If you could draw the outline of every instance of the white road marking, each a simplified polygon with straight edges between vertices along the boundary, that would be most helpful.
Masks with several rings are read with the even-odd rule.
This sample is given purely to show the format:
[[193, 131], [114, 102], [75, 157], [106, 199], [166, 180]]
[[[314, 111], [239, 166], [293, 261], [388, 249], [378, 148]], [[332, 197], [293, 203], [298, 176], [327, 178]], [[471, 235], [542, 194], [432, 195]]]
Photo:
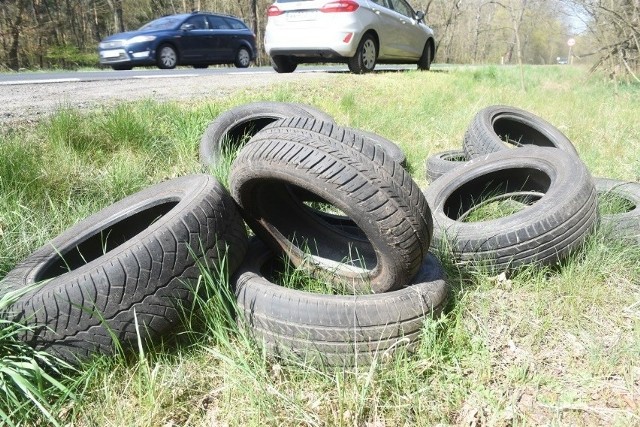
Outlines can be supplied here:
[[78, 82], [81, 80], [78, 78], [64, 78], [60, 79], [52, 79], [28, 80], [24, 80], [4, 81], [0, 82], [0, 85], [17, 85], [34, 84], [57, 83], [74, 82]]
[[273, 71], [255, 71], [251, 72], [230, 72], [226, 74], [233, 75], [249, 75], [268, 74], [272, 74], [275, 72]]
[[197, 74], [173, 74], [169, 75], [140, 75], [132, 76], [133, 78], [144, 79], [165, 78], [186, 77], [196, 77], [199, 75]]

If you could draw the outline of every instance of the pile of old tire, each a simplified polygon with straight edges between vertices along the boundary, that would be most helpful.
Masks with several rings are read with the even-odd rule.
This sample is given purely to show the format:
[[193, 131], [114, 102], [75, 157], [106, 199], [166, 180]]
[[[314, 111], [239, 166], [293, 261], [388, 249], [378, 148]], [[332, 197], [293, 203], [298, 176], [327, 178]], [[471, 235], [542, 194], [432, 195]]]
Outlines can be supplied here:
[[[422, 193], [410, 176], [377, 139], [353, 129], [343, 128], [330, 121], [307, 117], [289, 117], [274, 121], [253, 134], [251, 138], [239, 151], [231, 166], [229, 177], [230, 192], [237, 203], [246, 222], [256, 235], [245, 260], [236, 273], [233, 283], [239, 310], [239, 320], [271, 356], [288, 356], [330, 365], [347, 365], [369, 361], [401, 348], [412, 349], [418, 341], [424, 321], [442, 310], [448, 294], [442, 266], [436, 257], [428, 252], [431, 243], [432, 225], [431, 213]], [[289, 263], [333, 287], [335, 292], [322, 294], [284, 287], [276, 283], [270, 272], [283, 263]], [[339, 210], [341, 214], [331, 214], [318, 209], [318, 204]]]
[[118, 348], [134, 348], [139, 339], [146, 343], [153, 343], [172, 334], [182, 326], [181, 311], [193, 302], [195, 281], [201, 273], [199, 266], [220, 267], [222, 262], [228, 262], [228, 271], [234, 271], [243, 260], [248, 242], [245, 227], [228, 192], [219, 182], [209, 175], [192, 175], [166, 181], [146, 188], [102, 210], [71, 227], [26, 258], [0, 282], [2, 297], [14, 301], [2, 313], [3, 318], [26, 325], [29, 329], [21, 338], [37, 349], [47, 351], [72, 364], [82, 362], [97, 354], [111, 354]]
[[[541, 118], [527, 111], [503, 105], [485, 107], [475, 115], [466, 132], [462, 149], [450, 150], [432, 155], [426, 162], [426, 174], [431, 183], [424, 192], [434, 217], [434, 245], [451, 254], [455, 263], [466, 267], [481, 268], [489, 272], [497, 273], [528, 265], [556, 265], [579, 248], [599, 223], [614, 232], [616, 237], [640, 242], [640, 184], [598, 178], [594, 180], [569, 139], [558, 129]], [[504, 217], [483, 221], [466, 221], [470, 212], [483, 204], [506, 199], [516, 200], [525, 208]], [[632, 208], [621, 214], [598, 215], [598, 199], [606, 194], [612, 194], [628, 202]]]

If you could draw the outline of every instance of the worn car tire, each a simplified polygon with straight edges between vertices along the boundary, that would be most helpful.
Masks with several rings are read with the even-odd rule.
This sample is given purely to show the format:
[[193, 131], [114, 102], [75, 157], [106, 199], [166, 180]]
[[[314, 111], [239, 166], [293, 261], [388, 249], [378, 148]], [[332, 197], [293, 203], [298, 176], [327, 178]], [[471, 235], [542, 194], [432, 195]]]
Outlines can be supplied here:
[[543, 147], [554, 147], [578, 157], [578, 154], [570, 140], [557, 128], [541, 118], [527, 111], [513, 107], [501, 105], [493, 105], [480, 110], [473, 118], [464, 136], [463, 147], [468, 159], [516, 146], [527, 146], [531, 145]]
[[210, 122], [201, 139], [199, 149], [201, 163], [206, 166], [215, 166], [228, 149], [238, 149], [251, 136], [269, 124], [280, 119], [292, 116], [312, 117], [329, 122], [333, 122], [333, 118], [326, 113], [310, 105], [294, 103], [267, 101], [243, 104], [229, 109]]
[[[115, 346], [112, 336], [125, 348], [135, 344], [139, 333], [144, 342], [154, 342], [180, 327], [182, 306], [193, 300], [193, 286], [200, 273], [198, 261], [215, 269], [226, 259], [229, 272], [233, 272], [242, 261], [247, 248], [246, 231], [230, 195], [212, 176], [194, 175], [170, 180], [151, 186], [108, 207], [78, 223], [29, 256], [6, 276], [0, 283], [1, 294], [32, 288], [4, 311], [3, 317], [26, 324], [32, 329], [22, 338], [36, 348], [44, 350], [73, 363], [96, 354], [113, 354]], [[135, 320], [140, 327], [136, 331]]]
[[315, 118], [301, 117], [291, 117], [275, 121], [264, 127], [260, 132], [265, 134], [274, 133], [286, 133], [302, 135], [309, 135], [320, 134], [341, 141], [347, 140], [352, 141], [359, 137], [368, 140], [385, 153], [391, 160], [395, 161], [405, 168], [406, 164], [406, 156], [400, 147], [393, 142], [375, 133], [354, 128], [339, 126], [332, 121], [330, 122]]
[[[548, 265], [556, 263], [581, 245], [597, 223], [597, 197], [593, 180], [585, 166], [577, 157], [554, 148], [526, 147], [514, 151], [504, 150], [474, 159], [442, 176], [427, 187], [425, 194], [433, 213], [434, 221], [433, 241], [436, 248], [450, 250], [456, 262], [471, 266], [480, 264], [489, 271], [500, 272], [533, 263]], [[490, 220], [463, 223], [460, 219], [481, 202], [484, 195], [531, 194], [531, 191], [542, 195], [536, 202], [513, 214]]]
[[464, 150], [459, 149], [457, 150], [448, 150], [440, 152], [428, 157], [425, 163], [426, 175], [428, 181], [431, 182], [435, 180], [444, 174], [458, 167], [468, 160], [468, 159]]
[[[405, 286], [415, 274], [429, 247], [432, 226], [431, 215], [423, 195], [406, 171], [369, 140], [358, 136], [341, 141], [321, 134], [264, 133], [259, 132], [240, 152], [231, 167], [229, 178], [230, 191], [241, 208], [246, 221], [253, 231], [274, 249], [284, 251], [296, 266], [304, 266], [316, 275], [357, 292], [383, 292]], [[300, 188], [309, 191], [342, 212], [360, 228], [368, 239], [359, 239], [352, 233], [345, 233], [338, 227], [330, 227], [317, 211], [305, 205], [298, 195]]]
[[595, 178], [594, 180], [599, 199], [610, 196], [624, 200], [629, 206], [628, 210], [618, 213], [606, 213], [601, 215], [600, 222], [602, 229], [613, 239], [617, 241], [623, 241], [631, 243], [640, 244], [640, 183], [604, 178]]
[[434, 255], [427, 254], [419, 270], [409, 285], [393, 292], [373, 295], [326, 295], [288, 288], [276, 284], [263, 273], [269, 269], [269, 265], [278, 261], [278, 256], [257, 239], [251, 243], [248, 255], [232, 281], [238, 303], [240, 324], [245, 326], [254, 338], [265, 347], [268, 355], [299, 358], [307, 361], [329, 365], [349, 365], [371, 361], [375, 358], [390, 354], [398, 348], [412, 349], [418, 343], [425, 320], [439, 315], [445, 306], [449, 292], [442, 266]]

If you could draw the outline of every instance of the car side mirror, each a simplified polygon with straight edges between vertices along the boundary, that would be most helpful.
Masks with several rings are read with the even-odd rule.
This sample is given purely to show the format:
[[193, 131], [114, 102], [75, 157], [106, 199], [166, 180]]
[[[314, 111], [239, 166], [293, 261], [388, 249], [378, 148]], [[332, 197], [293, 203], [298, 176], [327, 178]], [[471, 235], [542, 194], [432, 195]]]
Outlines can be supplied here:
[[422, 11], [417, 11], [416, 14], [416, 19], [418, 22], [423, 21], [425, 17], [425, 13]]
[[184, 24], [179, 28], [184, 31], [189, 31], [194, 29], [196, 27], [192, 24]]

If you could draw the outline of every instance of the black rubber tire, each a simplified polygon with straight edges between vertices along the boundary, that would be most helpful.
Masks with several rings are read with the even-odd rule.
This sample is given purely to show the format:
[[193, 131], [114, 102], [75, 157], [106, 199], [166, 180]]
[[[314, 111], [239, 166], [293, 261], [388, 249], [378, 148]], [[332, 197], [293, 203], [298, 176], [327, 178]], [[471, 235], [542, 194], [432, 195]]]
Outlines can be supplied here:
[[[432, 231], [431, 214], [424, 197], [411, 177], [398, 163], [387, 158], [386, 153], [366, 138], [355, 136], [341, 141], [321, 134], [264, 133], [260, 132], [240, 152], [231, 167], [229, 182], [231, 194], [242, 209], [245, 219], [254, 232], [275, 250], [283, 250], [296, 266], [304, 266], [313, 274], [359, 293], [382, 292], [403, 287], [415, 275], [428, 249]], [[340, 210], [362, 230], [367, 239], [357, 239], [354, 235], [329, 226], [316, 211], [303, 204], [297, 193], [298, 189], [305, 189]], [[356, 259], [360, 260], [349, 267], [344, 261]]]
[[428, 40], [424, 47], [423, 52], [417, 64], [417, 69], [420, 70], [426, 71], [430, 70], [431, 64], [434, 56], [433, 53], [433, 49], [430, 42]]
[[[583, 163], [576, 157], [554, 148], [526, 147], [514, 151], [504, 150], [474, 159], [442, 176], [427, 187], [425, 194], [433, 213], [434, 223], [433, 243], [436, 248], [451, 250], [455, 262], [473, 267], [478, 263], [488, 271], [497, 273], [529, 264], [551, 265], [561, 260], [580, 246], [597, 224], [597, 197], [593, 180]], [[534, 191], [544, 194], [536, 202], [513, 214], [496, 219], [476, 222], [463, 222], [458, 219], [480, 201], [485, 194], [511, 194], [524, 191]]]
[[599, 199], [610, 195], [624, 200], [634, 207], [625, 212], [610, 214], [602, 214], [600, 217], [600, 223], [602, 228], [612, 239], [636, 244], [640, 244], [640, 183], [604, 178], [595, 178], [594, 180]]
[[207, 64], [196, 64], [192, 66], [194, 67], [192, 68], [197, 69], [206, 69], [210, 66]]
[[339, 126], [333, 122], [329, 122], [314, 118], [300, 117], [289, 117], [271, 123], [259, 131], [262, 133], [288, 133], [301, 135], [310, 133], [324, 135], [340, 141], [349, 140], [354, 141], [358, 136], [368, 140], [381, 149], [392, 160], [397, 162], [404, 167], [406, 166], [406, 156], [400, 147], [393, 142], [377, 134], [359, 129]]
[[560, 130], [541, 118], [527, 111], [513, 107], [501, 105], [493, 105], [480, 110], [473, 118], [464, 136], [463, 147], [468, 158], [473, 158], [501, 150], [518, 146], [527, 146], [531, 145], [543, 147], [554, 147], [578, 157], [576, 149], [571, 142]]
[[353, 57], [349, 58], [347, 64], [350, 71], [355, 74], [362, 74], [372, 72], [375, 68], [377, 57], [377, 51], [378, 47], [374, 38], [371, 34], [365, 34], [361, 40], [357, 48], [356, 53]]
[[432, 182], [444, 174], [464, 164], [468, 159], [465, 152], [461, 148], [456, 150], [448, 150], [437, 153], [427, 158], [425, 163], [426, 177], [429, 182]]
[[113, 354], [115, 346], [111, 334], [115, 336], [124, 348], [135, 346], [137, 335], [134, 322], [136, 317], [143, 342], [153, 342], [181, 327], [181, 305], [192, 302], [194, 284], [200, 273], [196, 259], [212, 267], [220, 265], [227, 250], [228, 272], [233, 272], [243, 260], [248, 244], [244, 225], [228, 192], [213, 177], [205, 175], [191, 175], [153, 185], [110, 206], [78, 223], [29, 256], [0, 282], [0, 292], [4, 294], [28, 287], [35, 287], [22, 296], [3, 313], [4, 317], [28, 325], [34, 329], [22, 338], [34, 347], [54, 354], [72, 363], [89, 358], [93, 354]]
[[158, 47], [156, 55], [156, 65], [161, 69], [174, 69], [178, 65], [179, 59], [179, 55], [176, 49], [172, 46], [168, 44], [163, 44]]
[[293, 58], [285, 56], [275, 56], [271, 58], [271, 63], [274, 70], [278, 73], [293, 73], [296, 69], [298, 64]]
[[424, 322], [430, 317], [438, 317], [447, 302], [449, 290], [441, 264], [433, 254], [427, 254], [410, 285], [396, 291], [374, 295], [326, 295], [288, 288], [277, 285], [264, 275], [270, 263], [280, 261], [277, 256], [257, 239], [251, 243], [248, 255], [233, 280], [239, 311], [239, 321], [264, 348], [270, 357], [300, 358], [309, 362], [327, 365], [347, 365], [370, 362], [377, 357], [382, 358], [400, 348], [412, 349], [418, 344]]
[[240, 47], [236, 53], [236, 55], [234, 63], [235, 67], [240, 68], [246, 68], [250, 66], [251, 60], [251, 52], [245, 47]]
[[241, 147], [247, 139], [269, 124], [283, 118], [294, 116], [312, 117], [324, 121], [333, 122], [333, 118], [326, 113], [310, 105], [294, 103], [267, 101], [243, 104], [232, 108], [223, 113], [210, 122], [201, 139], [199, 150], [201, 163], [205, 166], [215, 166], [220, 160], [227, 148], [236, 149]]
[[134, 66], [130, 65], [112, 65], [111, 68], [116, 71], [125, 71], [132, 70]]

